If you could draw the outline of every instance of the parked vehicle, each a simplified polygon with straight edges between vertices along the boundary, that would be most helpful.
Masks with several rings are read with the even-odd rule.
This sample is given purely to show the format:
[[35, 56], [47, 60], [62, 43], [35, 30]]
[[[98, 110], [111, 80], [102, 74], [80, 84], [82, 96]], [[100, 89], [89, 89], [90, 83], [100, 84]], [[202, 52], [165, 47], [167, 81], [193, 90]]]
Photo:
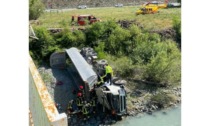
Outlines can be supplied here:
[[167, 7], [170, 8], [177, 8], [181, 7], [181, 3], [168, 3]]
[[115, 4], [115, 7], [123, 7], [123, 4], [122, 3], [119, 3]]
[[87, 6], [85, 5], [78, 5], [78, 7], [76, 8], [81, 9], [87, 9]]
[[[72, 16], [72, 23], [73, 25], [75, 21], [77, 25], [83, 26], [89, 24], [96, 23], [94, 22], [102, 21], [100, 19], [95, 17], [96, 16], [91, 15], [87, 14], [89, 15], [84, 15]], [[76, 22], [75, 20], [76, 18]]]

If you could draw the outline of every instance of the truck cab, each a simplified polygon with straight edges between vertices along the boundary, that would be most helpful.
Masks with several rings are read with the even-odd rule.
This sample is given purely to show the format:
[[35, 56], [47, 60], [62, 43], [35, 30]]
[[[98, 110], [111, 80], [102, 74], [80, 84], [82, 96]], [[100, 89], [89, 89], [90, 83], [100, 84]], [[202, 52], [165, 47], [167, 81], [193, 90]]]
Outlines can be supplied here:
[[113, 84], [111, 85], [103, 85], [100, 87], [95, 89], [96, 91], [96, 95], [97, 93], [98, 100], [101, 105], [105, 107], [113, 113], [111, 114], [115, 114], [120, 116], [126, 114], [126, 94], [125, 90], [123, 86], [117, 86]]

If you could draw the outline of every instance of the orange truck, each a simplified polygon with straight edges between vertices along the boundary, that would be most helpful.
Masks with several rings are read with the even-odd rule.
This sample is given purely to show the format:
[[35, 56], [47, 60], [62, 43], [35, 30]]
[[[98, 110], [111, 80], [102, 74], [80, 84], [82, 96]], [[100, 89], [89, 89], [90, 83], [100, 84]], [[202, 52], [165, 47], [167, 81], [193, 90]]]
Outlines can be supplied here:
[[96, 22], [100, 22], [101, 20], [100, 19], [95, 17], [96, 16], [90, 15], [79, 15], [77, 16], [72, 16], [72, 25], [74, 21], [75, 22], [76, 22], [77, 25], [82, 26], [89, 24], [95, 23]]

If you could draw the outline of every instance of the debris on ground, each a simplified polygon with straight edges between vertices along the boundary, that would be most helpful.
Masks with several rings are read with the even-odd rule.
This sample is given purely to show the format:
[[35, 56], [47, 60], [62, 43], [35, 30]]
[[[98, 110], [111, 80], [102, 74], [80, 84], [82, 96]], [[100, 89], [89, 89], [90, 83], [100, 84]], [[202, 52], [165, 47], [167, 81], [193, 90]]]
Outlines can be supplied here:
[[121, 27], [125, 28], [129, 28], [132, 24], [136, 25], [141, 28], [143, 28], [142, 24], [139, 23], [135, 20], [120, 20], [116, 23], [120, 24]]
[[155, 30], [151, 31], [151, 33], [155, 33], [159, 34], [162, 38], [168, 39], [172, 39], [175, 40], [176, 34], [175, 30], [172, 28], [166, 28], [168, 29]]

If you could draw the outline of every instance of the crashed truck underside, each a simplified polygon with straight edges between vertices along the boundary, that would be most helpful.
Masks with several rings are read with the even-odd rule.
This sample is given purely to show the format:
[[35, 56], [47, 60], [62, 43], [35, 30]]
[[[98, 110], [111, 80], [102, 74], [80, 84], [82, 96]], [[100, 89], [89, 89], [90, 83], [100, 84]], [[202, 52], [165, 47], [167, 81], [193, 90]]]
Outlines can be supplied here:
[[[93, 49], [91, 48], [86, 48], [86, 50], [88, 50], [85, 54], [81, 55], [79, 50], [78, 49], [73, 47], [74, 48], [66, 49], [65, 52], [53, 53], [50, 58], [50, 61], [51, 67], [58, 68], [63, 68], [67, 67], [66, 60], [68, 58], [70, 58], [71, 63], [73, 64], [81, 78], [83, 82], [83, 85], [85, 89], [85, 97], [88, 102], [91, 98], [90, 97], [90, 92], [93, 88], [96, 92], [97, 98], [99, 103], [107, 109], [113, 113], [113, 112], [117, 114], [118, 115], [122, 115], [126, 114], [126, 93], [124, 88], [122, 85], [108, 84], [106, 83], [99, 87], [95, 88], [94, 89], [94, 84], [96, 84], [98, 80], [98, 76], [101, 72], [102, 66], [103, 65], [99, 64], [104, 62], [104, 60], [98, 61], [98, 65], [93, 65], [98, 67], [97, 68], [93, 67], [93, 66], [90, 61], [88, 60], [93, 60], [90, 58], [96, 57], [95, 53], [93, 53]], [[91, 54], [95, 54], [93, 55], [91, 57]], [[79, 84], [76, 86], [79, 87]]]

